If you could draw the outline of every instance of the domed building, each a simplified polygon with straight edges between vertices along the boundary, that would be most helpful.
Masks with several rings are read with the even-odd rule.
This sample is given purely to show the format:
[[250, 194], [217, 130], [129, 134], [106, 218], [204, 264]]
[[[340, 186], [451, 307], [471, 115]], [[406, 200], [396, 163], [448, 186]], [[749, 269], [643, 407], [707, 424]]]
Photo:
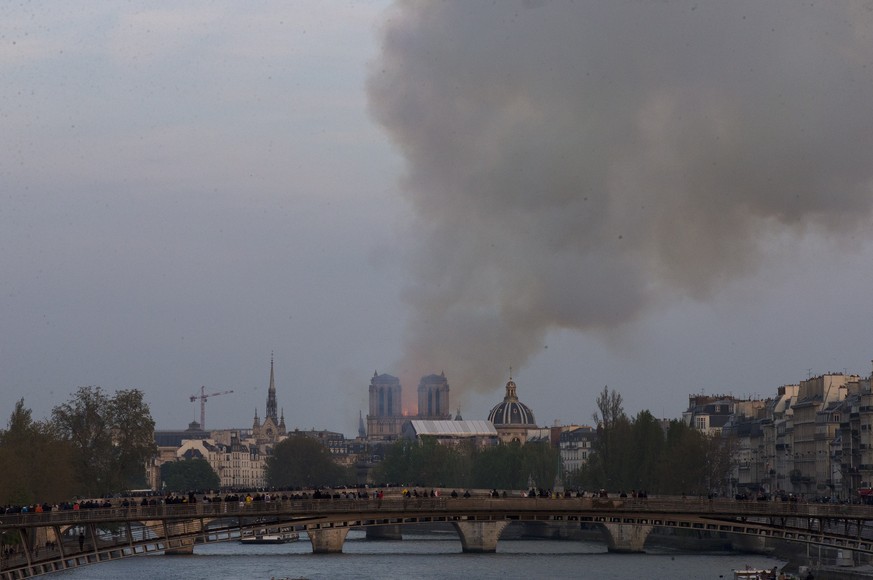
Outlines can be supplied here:
[[489, 413], [488, 420], [493, 423], [501, 442], [506, 443], [517, 442], [523, 444], [527, 441], [528, 430], [537, 428], [533, 412], [526, 405], [519, 401], [516, 390], [516, 385], [511, 376], [506, 385], [506, 393], [503, 401], [494, 407]]

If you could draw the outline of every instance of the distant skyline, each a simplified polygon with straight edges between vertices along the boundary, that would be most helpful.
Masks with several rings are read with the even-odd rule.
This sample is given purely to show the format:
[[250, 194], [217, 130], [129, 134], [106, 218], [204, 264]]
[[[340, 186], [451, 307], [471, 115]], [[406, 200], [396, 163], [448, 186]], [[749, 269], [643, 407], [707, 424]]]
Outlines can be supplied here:
[[199, 416], [198, 392], [235, 391], [207, 402], [207, 428], [245, 427], [265, 410], [272, 352], [278, 398], [288, 429], [328, 429], [355, 435], [373, 371], [399, 376], [411, 406], [420, 376], [444, 371], [451, 387], [451, 406], [467, 419], [483, 419], [502, 398], [511, 365], [519, 396], [541, 423], [590, 423], [597, 393], [606, 385], [622, 394], [629, 415], [648, 408], [656, 417], [678, 418], [693, 392], [772, 397], [779, 386], [833, 371], [870, 376], [873, 356], [873, 229], [873, 14], [862, 1], [807, 5], [788, 2], [560, 3], [556, 2], [292, 3], [264, 1], [243, 5], [223, 1], [177, 5], [38, 2], [0, 5], [0, 327], [0, 429], [21, 397], [40, 419], [82, 386], [142, 389], [159, 429], [183, 428]]

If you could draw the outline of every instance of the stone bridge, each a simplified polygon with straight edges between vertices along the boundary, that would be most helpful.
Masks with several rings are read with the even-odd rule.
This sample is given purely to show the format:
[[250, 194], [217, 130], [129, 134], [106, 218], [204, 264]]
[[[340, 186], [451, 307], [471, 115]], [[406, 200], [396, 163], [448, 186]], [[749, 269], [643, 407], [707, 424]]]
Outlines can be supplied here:
[[368, 537], [399, 537], [404, 524], [449, 523], [458, 531], [464, 553], [495, 552], [501, 531], [511, 522], [565, 522], [596, 525], [603, 533], [610, 551], [641, 552], [648, 535], [655, 527], [694, 530], [787, 540], [873, 555], [873, 506], [718, 500], [689, 500], [678, 498], [618, 499], [582, 498], [390, 498], [380, 499], [326, 499], [239, 503], [221, 502], [0, 515], [0, 532], [15, 540], [13, 553], [0, 559], [0, 580], [28, 578], [75, 567], [154, 552], [193, 553], [194, 544], [236, 540], [252, 532], [306, 531], [314, 553], [340, 553], [350, 528], [367, 528]]

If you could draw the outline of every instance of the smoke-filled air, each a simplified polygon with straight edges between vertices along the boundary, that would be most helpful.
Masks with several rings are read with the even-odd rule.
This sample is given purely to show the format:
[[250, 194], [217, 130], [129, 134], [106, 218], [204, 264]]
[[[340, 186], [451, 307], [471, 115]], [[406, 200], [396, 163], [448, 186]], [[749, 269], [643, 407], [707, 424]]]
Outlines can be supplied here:
[[402, 189], [414, 219], [408, 224], [410, 283], [404, 295], [412, 309], [399, 373], [446, 371], [454, 388], [491, 390], [505, 380], [508, 366], [522, 367], [541, 347], [547, 332], [559, 328], [607, 334], [624, 331], [653, 308], [681, 297], [704, 301], [733, 281], [753, 274], [779, 253], [777, 247], [811, 234], [839, 243], [869, 229], [873, 179], [873, 4], [852, 2], [736, 1], [726, 2], [404, 2], [392, 8], [380, 33], [380, 52], [368, 75], [369, 106], [406, 161]]

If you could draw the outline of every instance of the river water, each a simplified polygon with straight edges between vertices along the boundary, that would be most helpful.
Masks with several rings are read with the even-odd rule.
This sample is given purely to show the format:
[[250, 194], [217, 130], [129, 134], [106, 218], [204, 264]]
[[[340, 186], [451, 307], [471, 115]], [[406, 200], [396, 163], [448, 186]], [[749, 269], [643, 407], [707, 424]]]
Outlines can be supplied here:
[[760, 568], [781, 567], [786, 562], [762, 556], [719, 553], [696, 554], [654, 549], [644, 554], [610, 554], [602, 542], [560, 540], [500, 540], [495, 554], [462, 554], [460, 541], [454, 533], [411, 535], [404, 534], [404, 540], [367, 541], [363, 532], [354, 530], [349, 533], [341, 555], [312, 555], [310, 543], [303, 533], [299, 542], [280, 545], [243, 545], [233, 542], [196, 546], [194, 556], [147, 555], [88, 566], [55, 574], [48, 577], [66, 580], [113, 580], [124, 578], [180, 580], [213, 580], [220, 579], [265, 580], [284, 578], [329, 579], [343, 578], [372, 579], [400, 578], [405, 580], [426, 579], [579, 579], [732, 579], [732, 570], [749, 566]]

